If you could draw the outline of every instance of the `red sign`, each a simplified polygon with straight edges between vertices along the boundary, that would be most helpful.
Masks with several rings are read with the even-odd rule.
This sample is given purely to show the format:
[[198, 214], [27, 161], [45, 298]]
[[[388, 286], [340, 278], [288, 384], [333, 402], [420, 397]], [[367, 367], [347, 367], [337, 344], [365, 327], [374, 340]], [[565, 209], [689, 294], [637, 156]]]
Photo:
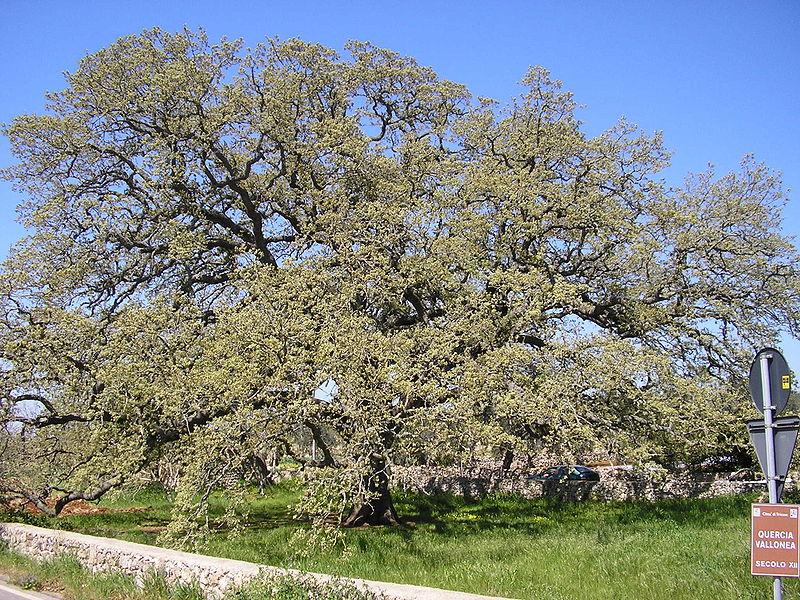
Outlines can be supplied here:
[[778, 577], [800, 577], [800, 505], [780, 504], [753, 504], [751, 510], [752, 527], [751, 532], [751, 574]]

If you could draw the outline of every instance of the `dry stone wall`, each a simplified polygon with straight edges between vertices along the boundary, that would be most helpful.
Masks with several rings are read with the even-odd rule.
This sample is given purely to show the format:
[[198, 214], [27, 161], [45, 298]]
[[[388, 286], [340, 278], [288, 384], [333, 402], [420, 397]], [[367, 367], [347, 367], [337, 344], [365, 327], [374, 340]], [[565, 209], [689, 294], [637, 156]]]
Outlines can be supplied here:
[[140, 583], [148, 573], [157, 573], [173, 584], [196, 585], [213, 598], [220, 598], [229, 590], [241, 585], [262, 572], [262, 568], [251, 563], [211, 557], [164, 549], [114, 539], [102, 538], [69, 532], [45, 529], [23, 524], [0, 523], [0, 538], [8, 544], [9, 549], [41, 561], [67, 554], [73, 555], [91, 572], [113, 571], [120, 572], [132, 577]]
[[[66, 554], [72, 554], [91, 572], [114, 571], [133, 577], [140, 582], [151, 572], [161, 575], [171, 584], [197, 585], [209, 599], [220, 599], [237, 587], [262, 574], [293, 575], [325, 582], [330, 581], [332, 576], [287, 570], [274, 567], [159, 548], [125, 541], [91, 536], [71, 532], [51, 530], [17, 523], [0, 523], [0, 538], [12, 550], [38, 560], [45, 560]], [[503, 600], [489, 597], [432, 588], [353, 579], [343, 580], [388, 600]]]
[[[572, 481], [566, 482], [530, 480], [526, 478], [530, 473], [483, 468], [474, 469], [454, 467], [394, 467], [392, 473], [394, 485], [414, 492], [431, 493], [445, 492], [470, 497], [481, 497], [488, 494], [501, 493], [518, 494], [526, 498], [550, 497], [565, 501], [580, 501], [590, 499], [604, 501], [618, 501], [635, 500], [652, 501], [671, 498], [703, 498], [741, 494], [766, 489], [762, 482], [735, 482], [722, 479], [702, 480], [689, 476], [680, 477], [670, 476], [658, 479], [633, 478], [626, 473], [602, 473], [600, 481]], [[796, 483], [791, 479], [784, 488], [790, 492], [795, 489]]]

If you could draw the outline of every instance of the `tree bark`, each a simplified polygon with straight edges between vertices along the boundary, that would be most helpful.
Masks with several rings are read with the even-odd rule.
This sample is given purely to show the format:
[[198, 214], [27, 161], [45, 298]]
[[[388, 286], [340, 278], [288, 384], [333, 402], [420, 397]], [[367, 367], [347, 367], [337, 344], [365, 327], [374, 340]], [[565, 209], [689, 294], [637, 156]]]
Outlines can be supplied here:
[[254, 453], [250, 459], [251, 464], [259, 487], [259, 493], [263, 494], [267, 485], [274, 484], [276, 479], [272, 471], [269, 469], [264, 460], [258, 453]]
[[502, 466], [502, 471], [508, 471], [512, 467], [513, 461], [515, 457], [513, 451], [509, 449], [506, 449], [504, 454]]
[[335, 460], [328, 446], [323, 437], [322, 427], [306, 419], [305, 424], [311, 432], [316, 446], [323, 453], [323, 460], [317, 463], [317, 466], [326, 467], [336, 467], [337, 465]]
[[364, 477], [363, 485], [366, 493], [353, 507], [342, 523], [342, 527], [349, 528], [358, 527], [363, 525], [378, 526], [399, 526], [400, 522], [391, 495], [389, 487], [389, 479], [385, 460], [379, 460], [372, 463], [372, 474]]

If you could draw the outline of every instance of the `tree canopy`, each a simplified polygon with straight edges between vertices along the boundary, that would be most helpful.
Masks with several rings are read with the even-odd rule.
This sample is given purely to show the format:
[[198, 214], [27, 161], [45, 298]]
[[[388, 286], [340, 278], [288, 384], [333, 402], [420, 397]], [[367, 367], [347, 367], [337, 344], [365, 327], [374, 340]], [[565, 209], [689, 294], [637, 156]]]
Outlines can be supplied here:
[[25, 198], [18, 210], [31, 235], [14, 246], [3, 268], [0, 390], [4, 433], [0, 488], [56, 513], [72, 499], [95, 499], [165, 457], [182, 468], [176, 515], [184, 528], [192, 524], [191, 501], [270, 444], [289, 446], [297, 430], [307, 431], [324, 453], [309, 485], [308, 510], [339, 515], [346, 524], [395, 521], [387, 486], [387, 470], [400, 457], [446, 457], [479, 445], [490, 452], [545, 447], [564, 457], [597, 456], [667, 464], [726, 453], [743, 438], [738, 420], [747, 404], [743, 376], [756, 347], [773, 342], [782, 328], [797, 336], [800, 299], [797, 249], [779, 232], [784, 196], [778, 174], [747, 156], [738, 172], [717, 176], [711, 169], [671, 188], [658, 174], [670, 162], [660, 134], [649, 135], [623, 120], [596, 138], [583, 132], [572, 96], [543, 68], [532, 68], [521, 82], [522, 94], [507, 104], [477, 97], [408, 57], [361, 42], [350, 42], [342, 54], [317, 44], [271, 39], [250, 49], [238, 41], [209, 42], [202, 30], [168, 33], [155, 29], [121, 39], [82, 60], [62, 91], [49, 94], [46, 114], [18, 116], [5, 130], [18, 162], [2, 172]]

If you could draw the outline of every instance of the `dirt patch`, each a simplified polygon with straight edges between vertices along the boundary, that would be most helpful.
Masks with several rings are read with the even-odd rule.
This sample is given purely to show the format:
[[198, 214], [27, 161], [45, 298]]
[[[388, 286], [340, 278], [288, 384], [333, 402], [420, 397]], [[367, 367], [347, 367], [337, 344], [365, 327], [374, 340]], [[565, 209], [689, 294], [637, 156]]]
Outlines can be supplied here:
[[[110, 508], [97, 506], [83, 500], [77, 500], [66, 505], [62, 510], [58, 517], [74, 515], [85, 515], [107, 513], [134, 513], [148, 511], [151, 507]], [[5, 505], [12, 511], [22, 511], [36, 515], [41, 515], [44, 513], [30, 502], [19, 500], [12, 500]], [[51, 507], [55, 506], [57, 498], [48, 498], [47, 505]]]
[[138, 531], [145, 533], [155, 534], [159, 534], [167, 530], [167, 526], [139, 526]]
[[148, 510], [152, 507], [106, 508], [108, 507], [99, 507], [82, 500], [78, 500], [65, 506], [61, 513], [62, 516], [71, 515], [80, 515], [106, 513], [134, 513], [143, 512]]

